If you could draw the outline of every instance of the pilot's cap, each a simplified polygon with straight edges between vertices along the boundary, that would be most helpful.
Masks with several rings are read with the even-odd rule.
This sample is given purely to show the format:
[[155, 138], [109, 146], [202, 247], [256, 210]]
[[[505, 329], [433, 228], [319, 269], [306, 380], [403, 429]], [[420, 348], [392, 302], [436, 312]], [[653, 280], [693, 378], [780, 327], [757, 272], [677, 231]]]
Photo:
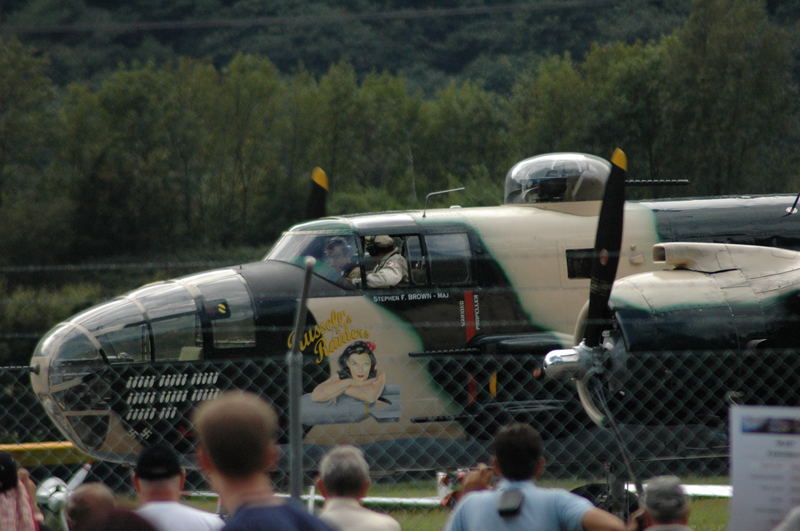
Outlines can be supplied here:
[[381, 249], [392, 249], [395, 245], [394, 240], [388, 235], [378, 235], [374, 237], [373, 242], [376, 248]]

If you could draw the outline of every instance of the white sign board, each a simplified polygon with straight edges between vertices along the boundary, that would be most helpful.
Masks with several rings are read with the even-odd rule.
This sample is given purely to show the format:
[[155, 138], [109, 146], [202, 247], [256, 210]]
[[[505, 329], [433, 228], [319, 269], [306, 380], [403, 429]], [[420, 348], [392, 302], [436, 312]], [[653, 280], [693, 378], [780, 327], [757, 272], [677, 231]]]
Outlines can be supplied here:
[[794, 506], [800, 506], [800, 407], [746, 406], [732, 406], [730, 410], [731, 470], [733, 497], [730, 507], [729, 531], [768, 531], [781, 521]]

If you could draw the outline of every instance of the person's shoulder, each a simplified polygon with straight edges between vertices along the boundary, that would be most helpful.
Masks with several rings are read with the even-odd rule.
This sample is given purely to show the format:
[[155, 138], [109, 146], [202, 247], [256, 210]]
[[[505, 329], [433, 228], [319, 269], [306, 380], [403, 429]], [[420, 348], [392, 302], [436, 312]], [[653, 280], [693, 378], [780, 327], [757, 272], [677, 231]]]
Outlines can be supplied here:
[[287, 514], [290, 514], [297, 518], [315, 521], [319, 521], [319, 519], [314, 515], [305, 510], [294, 503], [289, 502], [274, 506], [279, 510]]
[[209, 529], [221, 529], [223, 522], [222, 518], [218, 514], [196, 508], [188, 505], [182, 504], [188, 513], [205, 522], [209, 527]]
[[570, 500], [587, 504], [592, 505], [589, 500], [579, 495], [562, 488], [550, 488], [535, 486], [536, 491], [542, 495], [560, 499]]
[[398, 521], [388, 514], [372, 510], [357, 504], [341, 503], [337, 503], [335, 498], [333, 504], [329, 499], [319, 514], [321, 519], [334, 528], [338, 528], [347, 529], [351, 527], [353, 522], [359, 522], [362, 526], [359, 528], [387, 531], [400, 531], [401, 527]]
[[486, 504], [496, 504], [497, 499], [500, 495], [498, 490], [492, 489], [482, 489], [468, 492], [460, 499], [456, 506], [456, 509], [464, 507], [482, 506]]
[[221, 518], [216, 513], [210, 512], [193, 506], [185, 503], [176, 502], [176, 506], [181, 508], [188, 513], [197, 514], [202, 516], [206, 516], [214, 518]]
[[499, 494], [497, 490], [477, 490], [465, 494], [458, 502], [449, 516], [445, 526], [445, 531], [459, 531], [469, 529], [476, 519], [481, 518], [489, 511], [496, 507]]
[[139, 507], [136, 512], [146, 518], [157, 527], [162, 526], [168, 526], [169, 522], [180, 521], [184, 523], [184, 527], [189, 526], [195, 529], [206, 529], [210, 531], [215, 531], [221, 529], [224, 523], [220, 516], [214, 513], [202, 510], [183, 503], [175, 502], [150, 502]]
[[230, 531], [254, 529], [254, 525], [258, 525], [258, 529], [290, 530], [294, 529], [308, 531], [332, 531], [330, 527], [317, 517], [290, 503], [283, 503], [279, 505], [248, 507], [239, 510], [227, 521], [223, 531]]
[[293, 519], [298, 523], [297, 529], [301, 529], [311, 531], [332, 531], [333, 528], [316, 516], [288, 502], [281, 507], [287, 507], [287, 511], [293, 515]]
[[363, 510], [370, 515], [369, 518], [375, 523], [375, 527], [386, 530], [386, 531], [395, 530], [399, 531], [401, 528], [399, 522], [391, 516], [387, 514], [362, 507]]
[[401, 529], [400, 523], [393, 517], [387, 514], [381, 513], [375, 513], [380, 516], [387, 531], [400, 531]]
[[533, 506], [543, 511], [565, 528], [579, 528], [587, 523], [583, 520], [596, 508], [588, 499], [561, 488], [543, 488], [535, 485], [532, 502]]
[[535, 487], [535, 495], [542, 503], [542, 501], [554, 509], [560, 512], [567, 512], [574, 515], [580, 515], [595, 507], [589, 500], [579, 495], [560, 488], [544, 488], [537, 486]]
[[574, 504], [580, 505], [584, 506], [588, 508], [594, 508], [595, 506], [590, 500], [572, 492], [564, 490], [562, 494], [563, 497]]

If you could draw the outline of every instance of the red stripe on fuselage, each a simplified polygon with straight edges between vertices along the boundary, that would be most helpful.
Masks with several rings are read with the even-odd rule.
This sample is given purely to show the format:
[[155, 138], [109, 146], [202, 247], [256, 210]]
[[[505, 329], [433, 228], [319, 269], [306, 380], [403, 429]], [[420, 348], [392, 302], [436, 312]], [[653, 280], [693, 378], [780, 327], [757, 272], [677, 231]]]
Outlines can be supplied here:
[[464, 291], [464, 306], [465, 326], [466, 340], [469, 341], [473, 338], [476, 332], [475, 321], [474, 295], [473, 291]]

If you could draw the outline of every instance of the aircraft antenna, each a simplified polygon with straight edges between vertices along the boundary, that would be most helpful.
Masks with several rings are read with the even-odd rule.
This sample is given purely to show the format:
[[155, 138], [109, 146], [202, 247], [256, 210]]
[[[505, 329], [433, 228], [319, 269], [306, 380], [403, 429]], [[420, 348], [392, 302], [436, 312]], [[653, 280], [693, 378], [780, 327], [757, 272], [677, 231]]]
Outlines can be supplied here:
[[422, 217], [425, 218], [426, 216], [426, 212], [428, 201], [432, 196], [444, 194], [452, 192], [461, 191], [465, 189], [465, 186], [446, 190], [432, 192], [426, 195], [425, 202], [423, 210], [423, 214]]

